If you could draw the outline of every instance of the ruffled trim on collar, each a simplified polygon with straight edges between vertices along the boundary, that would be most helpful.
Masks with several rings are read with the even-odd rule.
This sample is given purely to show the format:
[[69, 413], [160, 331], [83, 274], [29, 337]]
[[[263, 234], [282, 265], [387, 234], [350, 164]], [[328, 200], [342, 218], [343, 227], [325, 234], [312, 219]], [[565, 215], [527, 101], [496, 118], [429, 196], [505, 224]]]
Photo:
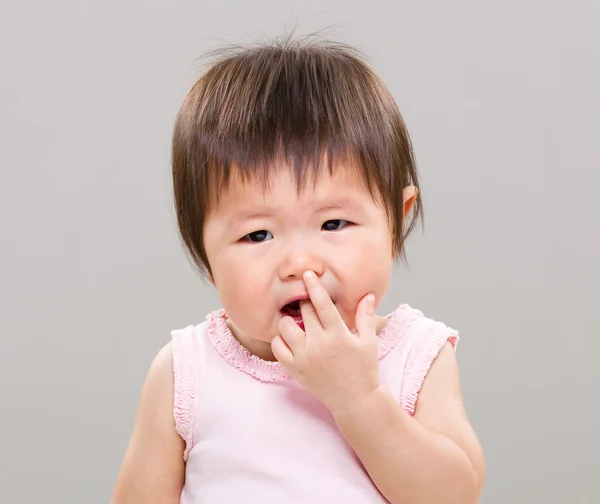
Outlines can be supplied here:
[[[219, 355], [235, 368], [264, 382], [282, 382], [290, 379], [291, 375], [283, 365], [276, 361], [267, 361], [254, 355], [241, 344], [232, 333], [227, 323], [227, 317], [223, 308], [209, 313], [206, 318], [208, 335], [212, 345]], [[404, 303], [386, 317], [388, 321], [378, 335], [378, 359], [381, 360], [393, 350], [402, 338], [413, 321], [423, 315], [420, 311], [413, 309]]]

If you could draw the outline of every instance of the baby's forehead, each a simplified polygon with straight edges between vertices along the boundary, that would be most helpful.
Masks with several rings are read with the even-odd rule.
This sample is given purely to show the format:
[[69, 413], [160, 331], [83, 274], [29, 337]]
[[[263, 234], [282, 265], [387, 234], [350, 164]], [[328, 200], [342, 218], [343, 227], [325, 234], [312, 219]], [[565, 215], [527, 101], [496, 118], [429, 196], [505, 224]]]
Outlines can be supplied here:
[[254, 173], [250, 172], [243, 173], [238, 170], [233, 170], [228, 180], [220, 186], [218, 198], [213, 202], [218, 204], [239, 202], [239, 201], [263, 203], [272, 200], [286, 200], [301, 199], [307, 201], [326, 199], [344, 194], [357, 198], [363, 197], [372, 198], [363, 173], [351, 166], [337, 165], [329, 169], [325, 167], [318, 170], [307, 170], [300, 172], [289, 166], [275, 167], [263, 172], [258, 171]]

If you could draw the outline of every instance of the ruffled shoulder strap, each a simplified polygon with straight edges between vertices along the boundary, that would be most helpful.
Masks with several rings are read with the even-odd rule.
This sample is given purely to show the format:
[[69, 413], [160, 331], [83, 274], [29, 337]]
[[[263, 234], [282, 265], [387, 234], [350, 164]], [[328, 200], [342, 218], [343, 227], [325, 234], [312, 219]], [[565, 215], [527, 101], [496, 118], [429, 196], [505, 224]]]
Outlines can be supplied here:
[[172, 331], [173, 366], [174, 370], [174, 414], [176, 429], [185, 442], [183, 457], [187, 462], [188, 455], [194, 444], [194, 430], [196, 411], [196, 367], [197, 363], [194, 327], [189, 326], [184, 329]]
[[404, 370], [401, 389], [400, 404], [407, 413], [414, 415], [417, 399], [426, 376], [433, 362], [444, 345], [449, 342], [455, 350], [459, 339], [458, 332], [439, 322], [421, 316], [412, 322], [407, 331], [405, 341], [410, 345]]

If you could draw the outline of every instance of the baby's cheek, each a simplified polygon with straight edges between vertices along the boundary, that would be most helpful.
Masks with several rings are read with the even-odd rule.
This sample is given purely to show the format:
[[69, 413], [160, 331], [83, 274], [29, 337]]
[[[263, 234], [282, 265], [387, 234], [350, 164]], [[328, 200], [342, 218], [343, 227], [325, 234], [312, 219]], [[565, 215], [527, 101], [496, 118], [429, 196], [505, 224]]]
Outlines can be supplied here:
[[385, 295], [389, 287], [391, 274], [391, 260], [383, 258], [379, 258], [379, 260], [375, 260], [365, 265], [358, 275], [357, 282], [358, 282], [357, 289], [360, 292], [365, 294], [372, 291], [376, 296], [377, 303], [380, 303], [382, 299]]
[[269, 275], [256, 264], [246, 262], [242, 263], [230, 263], [225, 274], [227, 279], [225, 288], [230, 299], [235, 299], [238, 303], [242, 303], [248, 312], [255, 314], [258, 306], [264, 306], [270, 299], [271, 290], [270, 287]]

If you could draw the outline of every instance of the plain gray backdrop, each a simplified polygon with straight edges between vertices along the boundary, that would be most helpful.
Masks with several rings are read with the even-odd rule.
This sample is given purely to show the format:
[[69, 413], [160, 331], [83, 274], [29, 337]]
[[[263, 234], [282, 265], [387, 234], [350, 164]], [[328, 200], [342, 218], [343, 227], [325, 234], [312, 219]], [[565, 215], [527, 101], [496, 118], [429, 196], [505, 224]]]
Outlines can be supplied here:
[[458, 353], [467, 408], [485, 451], [489, 473], [482, 503], [600, 503], [598, 359], [600, 283], [599, 206], [600, 116], [600, 2], [438, 0], [433, 2], [324, 0], [287, 3], [280, 0], [228, 1], [41, 1], [0, 3], [0, 220], [1, 226], [0, 503], [107, 504], [132, 428], [140, 389], [153, 356], [169, 339], [169, 330], [201, 322], [208, 311], [218, 307], [218, 297], [195, 276], [178, 242], [170, 190], [169, 155], [172, 122], [186, 92], [199, 75], [197, 56], [222, 42], [245, 42], [280, 34], [295, 24], [300, 34], [333, 25], [332, 36], [363, 50], [396, 98], [410, 130], [422, 176], [426, 216], [426, 229], [413, 235], [408, 245], [409, 267], [397, 268], [382, 313], [405, 301], [462, 332]]

